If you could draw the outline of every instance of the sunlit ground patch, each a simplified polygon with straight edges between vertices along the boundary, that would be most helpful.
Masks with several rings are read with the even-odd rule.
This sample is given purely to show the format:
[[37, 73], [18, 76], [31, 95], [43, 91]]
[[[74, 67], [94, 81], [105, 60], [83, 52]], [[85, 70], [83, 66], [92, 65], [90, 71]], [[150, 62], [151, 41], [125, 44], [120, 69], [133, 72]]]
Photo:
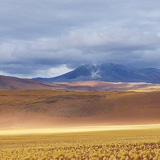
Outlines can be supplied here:
[[156, 129], [160, 129], [160, 124], [150, 124], [148, 125], [121, 125], [103, 126], [88, 126], [74, 127], [70, 127], [52, 128], [35, 128], [37, 129], [31, 128], [33, 129], [28, 128], [22, 129], [1, 129], [0, 131], [0, 135], [10, 135], [27, 134], [40, 134], [63, 133], [69, 133], [82, 132], [99, 131], [104, 131], [121, 130], [133, 130]]

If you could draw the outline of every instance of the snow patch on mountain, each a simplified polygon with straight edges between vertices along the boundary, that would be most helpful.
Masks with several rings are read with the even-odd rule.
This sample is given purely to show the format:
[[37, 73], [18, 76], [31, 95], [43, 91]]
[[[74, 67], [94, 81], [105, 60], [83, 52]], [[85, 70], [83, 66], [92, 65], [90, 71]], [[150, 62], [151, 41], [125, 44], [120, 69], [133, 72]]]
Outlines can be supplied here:
[[101, 70], [96, 70], [98, 71], [93, 71], [91, 74], [91, 78], [94, 79], [101, 78], [100, 71]]

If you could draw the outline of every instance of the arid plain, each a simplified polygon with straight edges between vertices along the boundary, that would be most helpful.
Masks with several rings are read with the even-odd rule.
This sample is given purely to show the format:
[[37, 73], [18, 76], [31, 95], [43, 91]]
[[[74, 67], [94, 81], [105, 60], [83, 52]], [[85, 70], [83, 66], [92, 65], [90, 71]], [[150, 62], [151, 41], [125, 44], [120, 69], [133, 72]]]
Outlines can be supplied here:
[[[0, 96], [0, 159], [5, 160], [92, 160], [124, 160], [143, 160], [158, 160], [160, 156], [160, 97], [159, 85], [155, 85], [143, 83], [117, 83], [95, 82], [52, 83], [54, 84], [37, 82], [30, 80], [21, 81], [14, 83], [13, 78], [10, 82], [12, 89], [9, 87], [4, 89], [5, 85], [1, 85]], [[29, 84], [29, 89], [27, 89]]]
[[160, 92], [135, 92], [131, 91], [103, 92], [75, 92], [47, 90], [1, 90], [0, 95], [0, 118], [0, 127], [10, 128], [11, 127], [44, 127], [65, 126], [96, 125], [100, 125], [133, 124], [150, 124], [159, 123], [160, 119], [159, 112], [160, 114]]

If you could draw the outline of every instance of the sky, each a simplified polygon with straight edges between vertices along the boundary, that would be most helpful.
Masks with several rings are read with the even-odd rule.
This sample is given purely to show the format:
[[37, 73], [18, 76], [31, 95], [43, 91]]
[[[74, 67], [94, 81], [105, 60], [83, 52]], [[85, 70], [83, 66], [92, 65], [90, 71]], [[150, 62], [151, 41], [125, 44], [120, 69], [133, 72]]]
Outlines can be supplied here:
[[148, 67], [153, 67], [160, 68], [160, 8], [159, 10], [160, 0], [0, 0], [0, 74], [14, 76], [30, 78], [37, 77], [53, 77], [67, 72], [72, 70], [80, 65], [87, 64], [114, 63], [127, 65], [141, 68]]

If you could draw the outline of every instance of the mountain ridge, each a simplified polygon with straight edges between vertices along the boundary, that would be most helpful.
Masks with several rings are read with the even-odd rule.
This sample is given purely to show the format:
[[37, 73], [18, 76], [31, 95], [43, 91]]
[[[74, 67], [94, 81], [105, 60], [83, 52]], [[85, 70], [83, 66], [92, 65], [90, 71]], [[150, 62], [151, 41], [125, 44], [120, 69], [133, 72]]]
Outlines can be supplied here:
[[68, 82], [52, 83], [44, 82], [28, 79], [19, 78], [15, 77], [5, 76], [0, 75], [0, 90], [37, 90], [44, 89], [48, 90], [67, 91], [83, 91], [92, 92], [102, 91], [106, 92], [107, 91], [116, 91], [133, 90], [148, 89], [148, 87], [152, 87], [149, 89], [154, 88], [151, 90], [155, 90], [154, 87], [159, 90], [158, 86], [154, 84], [144, 83], [115, 83], [111, 82], [95, 81], [84, 81]]
[[102, 63], [104, 64], [96, 65], [82, 65], [78, 67], [72, 71], [69, 72], [56, 77], [50, 78], [40, 78], [42, 77], [34, 78], [34, 80], [35, 80], [47, 82], [65, 82], [84, 81], [96, 81], [115, 82], [137, 82], [156, 83], [160, 84], [160, 69], [154, 68], [139, 68], [131, 67], [123, 65], [110, 63]]
[[34, 80], [30, 79], [17, 78], [17, 77], [6, 76], [0, 75], [0, 89], [16, 90], [33, 89], [47, 89], [54, 88], [54, 84], [52, 84], [44, 82]]

